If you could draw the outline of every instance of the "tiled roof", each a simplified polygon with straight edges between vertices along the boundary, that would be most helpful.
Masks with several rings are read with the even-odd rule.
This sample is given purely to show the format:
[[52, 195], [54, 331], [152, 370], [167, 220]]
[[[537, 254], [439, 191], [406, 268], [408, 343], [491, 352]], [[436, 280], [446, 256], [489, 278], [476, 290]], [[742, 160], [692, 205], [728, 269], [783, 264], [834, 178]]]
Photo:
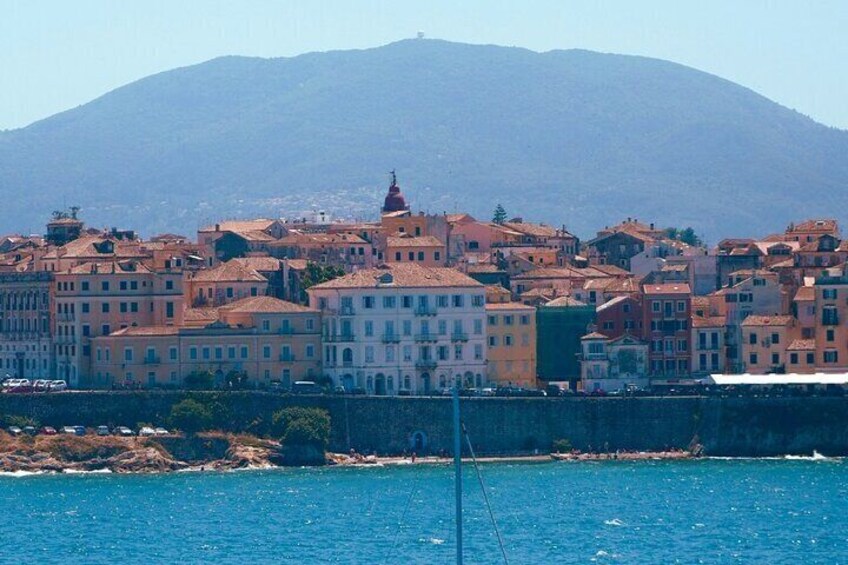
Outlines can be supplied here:
[[689, 264], [671, 264], [665, 263], [667, 264], [662, 265], [661, 270], [663, 272], [686, 272], [689, 268]]
[[790, 351], [807, 351], [816, 349], [816, 344], [815, 339], [795, 339], [788, 345], [787, 350]]
[[555, 296], [557, 292], [553, 289], [547, 288], [540, 288], [538, 287], [527, 290], [519, 295], [523, 298], [529, 298], [540, 297], [549, 299]]
[[286, 259], [285, 261], [289, 268], [295, 270], [305, 270], [307, 267], [308, 261], [304, 259]]
[[496, 265], [489, 263], [481, 263], [479, 264], [471, 264], [467, 266], [467, 273], [495, 273], [502, 272]]
[[692, 294], [688, 283], [665, 283], [663, 284], [654, 284], [644, 285], [643, 291], [646, 295], [661, 294]]
[[632, 275], [632, 273], [622, 268], [618, 267], [614, 265], [605, 264], [603, 265], [591, 265], [590, 268], [605, 274], [617, 277], [628, 277]]
[[185, 325], [194, 325], [194, 323], [200, 323], [204, 324], [214, 321], [218, 319], [218, 308], [208, 307], [199, 307], [197, 308], [189, 308], [185, 310], [183, 318]]
[[726, 316], [708, 316], [710, 317], [692, 316], [692, 328], [707, 328], [722, 327], [726, 325]]
[[610, 339], [605, 335], [599, 332], [595, 331], [585, 335], [581, 337], [581, 340], [604, 339]]
[[433, 236], [410, 236], [390, 236], [386, 238], [388, 248], [401, 247], [443, 247], [444, 245], [439, 239]]
[[587, 306], [587, 304], [574, 298], [568, 295], [553, 299], [544, 305], [546, 307], [583, 307]]
[[501, 303], [486, 303], [485, 307], [487, 311], [492, 310], [514, 310], [531, 311], [535, 311], [534, 307], [518, 302], [505, 302]]
[[793, 316], [783, 315], [766, 316], [760, 315], [750, 315], [742, 322], [741, 326], [783, 326], [788, 325], [793, 321]]
[[556, 234], [556, 229], [548, 225], [519, 222], [504, 222], [502, 225], [509, 229], [522, 234], [537, 237], [554, 237]]
[[793, 230], [787, 230], [787, 233], [800, 232], [818, 232], [835, 231], [837, 228], [837, 221], [834, 219], [809, 219], [794, 225]]
[[219, 312], [238, 313], [303, 313], [310, 312], [317, 313], [318, 310], [268, 296], [257, 296], [244, 298], [233, 302], [219, 308]]
[[98, 262], [87, 262], [72, 268], [64, 273], [77, 274], [123, 274], [130, 275], [151, 273], [152, 271], [143, 264], [136, 261], [100, 261]]
[[237, 262], [229, 261], [211, 269], [199, 271], [195, 274], [193, 280], [200, 282], [247, 282], [251, 281], [262, 282], [267, 282], [267, 279], [255, 270]]
[[133, 326], [121, 329], [109, 334], [111, 336], [166, 336], [178, 334], [180, 328], [176, 326]]
[[[363, 269], [336, 279], [331, 280], [312, 287], [312, 289], [369, 288], [375, 288], [379, 286], [387, 286], [417, 288], [484, 287], [481, 283], [454, 269], [425, 267], [413, 263], [405, 264], [401, 263], [389, 265], [373, 269]], [[391, 282], [380, 283], [381, 278], [391, 279]]]
[[629, 296], [618, 296], [614, 298], [605, 302], [597, 307], [597, 312], [600, 313], [617, 305], [627, 301], [636, 300]]
[[796, 301], [815, 301], [815, 288], [811, 286], [803, 286], [798, 289], [793, 300]]
[[240, 233], [255, 231], [263, 231], [269, 228], [276, 220], [268, 219], [254, 219], [252, 220], [236, 220], [219, 222], [218, 224], [202, 228], [198, 231], [203, 232], [228, 231]]
[[233, 258], [231, 261], [243, 266], [246, 268], [258, 271], [278, 271], [281, 267], [282, 261], [273, 257], [261, 256], [254, 257]]

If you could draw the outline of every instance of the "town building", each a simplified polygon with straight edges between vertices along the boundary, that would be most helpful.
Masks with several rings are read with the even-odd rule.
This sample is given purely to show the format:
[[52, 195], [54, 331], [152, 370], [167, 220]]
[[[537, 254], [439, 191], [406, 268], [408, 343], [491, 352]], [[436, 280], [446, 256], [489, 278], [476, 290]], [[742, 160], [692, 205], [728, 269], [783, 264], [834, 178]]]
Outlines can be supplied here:
[[630, 335], [625, 335], [612, 339], [600, 332], [592, 332], [582, 337], [580, 358], [582, 390], [589, 392], [611, 392], [625, 390], [629, 387], [645, 388], [649, 385], [648, 370], [648, 344]]
[[794, 317], [785, 315], [771, 316], [750, 315], [742, 323], [742, 333], [744, 372], [752, 374], [785, 373], [787, 369], [786, 364], [786, 358], [787, 348], [796, 337]]
[[310, 304], [323, 312], [324, 372], [338, 386], [343, 386], [348, 390], [359, 389], [378, 395], [427, 394], [448, 388], [458, 379], [465, 386], [482, 387], [487, 382], [485, 286], [453, 269], [423, 267], [414, 263], [385, 265], [374, 269], [365, 269], [313, 286], [307, 290]]
[[581, 352], [581, 338], [595, 322], [595, 308], [569, 296], [563, 296], [549, 301], [537, 308], [537, 350], [538, 376], [542, 381], [567, 382], [571, 390], [576, 390], [581, 377], [581, 371], [577, 355]]
[[726, 367], [725, 330], [726, 318], [722, 316], [703, 316], [692, 314], [692, 377], [703, 377], [711, 374], [724, 373]]
[[497, 386], [517, 386], [528, 388], [536, 388], [536, 308], [516, 302], [488, 302], [486, 306], [486, 318], [488, 374], [488, 382]]
[[50, 379], [55, 372], [51, 325], [51, 287], [53, 279], [53, 272], [30, 272], [0, 273], [0, 377], [39, 379]]
[[316, 310], [266, 296], [244, 298], [217, 309], [215, 319], [200, 327], [185, 327], [157, 325], [131, 326], [91, 340], [93, 355], [90, 384], [92, 388], [141, 387], [190, 388], [200, 383], [217, 388], [243, 388], [268, 387], [276, 384], [286, 391], [298, 380], [317, 380], [321, 375], [321, 354], [320, 313]]
[[691, 291], [687, 282], [678, 284], [666, 284], [646, 285], [643, 289], [643, 330], [646, 340], [650, 342], [649, 361], [649, 369], [651, 377], [677, 378], [690, 375], [691, 363], [691, 330], [690, 326], [691, 310]]

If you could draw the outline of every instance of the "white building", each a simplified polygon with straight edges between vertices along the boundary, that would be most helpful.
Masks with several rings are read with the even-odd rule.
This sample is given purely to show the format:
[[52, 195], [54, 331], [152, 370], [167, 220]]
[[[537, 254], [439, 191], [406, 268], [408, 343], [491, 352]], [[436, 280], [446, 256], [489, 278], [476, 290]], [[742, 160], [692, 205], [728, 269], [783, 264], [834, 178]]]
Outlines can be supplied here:
[[425, 394], [447, 388], [459, 377], [466, 386], [482, 386], [486, 381], [486, 361], [485, 286], [454, 269], [421, 267], [413, 262], [363, 270], [311, 287], [308, 291], [310, 304], [323, 312], [324, 372], [335, 384], [350, 390], [358, 388], [374, 394]]
[[627, 334], [612, 339], [596, 331], [581, 337], [581, 378], [584, 391], [591, 392], [603, 391], [610, 392], [622, 390], [629, 386], [645, 387], [649, 385], [648, 370], [648, 343]]

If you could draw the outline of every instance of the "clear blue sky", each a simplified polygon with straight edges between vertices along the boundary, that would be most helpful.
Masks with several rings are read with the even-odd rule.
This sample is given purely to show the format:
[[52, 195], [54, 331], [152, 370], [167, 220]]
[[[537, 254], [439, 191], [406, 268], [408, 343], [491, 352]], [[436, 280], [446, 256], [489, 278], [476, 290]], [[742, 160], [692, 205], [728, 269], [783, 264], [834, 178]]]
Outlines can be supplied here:
[[116, 87], [157, 72], [197, 63], [222, 55], [289, 56], [312, 51], [371, 47], [414, 36], [420, 30], [430, 37], [463, 42], [522, 46], [537, 51], [577, 47], [599, 51], [651, 56], [685, 64], [737, 82], [828, 125], [848, 129], [848, 0], [718, 0], [524, 1], [472, 0], [370, 1], [152, 0], [0, 0], [0, 129], [15, 128], [84, 103]]

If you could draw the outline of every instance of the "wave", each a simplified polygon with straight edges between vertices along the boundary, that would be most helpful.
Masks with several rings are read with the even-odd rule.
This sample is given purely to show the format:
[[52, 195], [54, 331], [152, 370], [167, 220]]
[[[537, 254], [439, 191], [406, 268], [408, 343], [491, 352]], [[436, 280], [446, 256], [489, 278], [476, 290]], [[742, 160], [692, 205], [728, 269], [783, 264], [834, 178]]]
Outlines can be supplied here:
[[7, 477], [16, 478], [32, 476], [38, 475], [53, 474], [46, 471], [33, 471], [17, 470], [19, 471], [0, 472], [0, 477]]
[[616, 527], [627, 526], [624, 522], [617, 518], [612, 519], [604, 521], [604, 524], [610, 526], [618, 526]]

